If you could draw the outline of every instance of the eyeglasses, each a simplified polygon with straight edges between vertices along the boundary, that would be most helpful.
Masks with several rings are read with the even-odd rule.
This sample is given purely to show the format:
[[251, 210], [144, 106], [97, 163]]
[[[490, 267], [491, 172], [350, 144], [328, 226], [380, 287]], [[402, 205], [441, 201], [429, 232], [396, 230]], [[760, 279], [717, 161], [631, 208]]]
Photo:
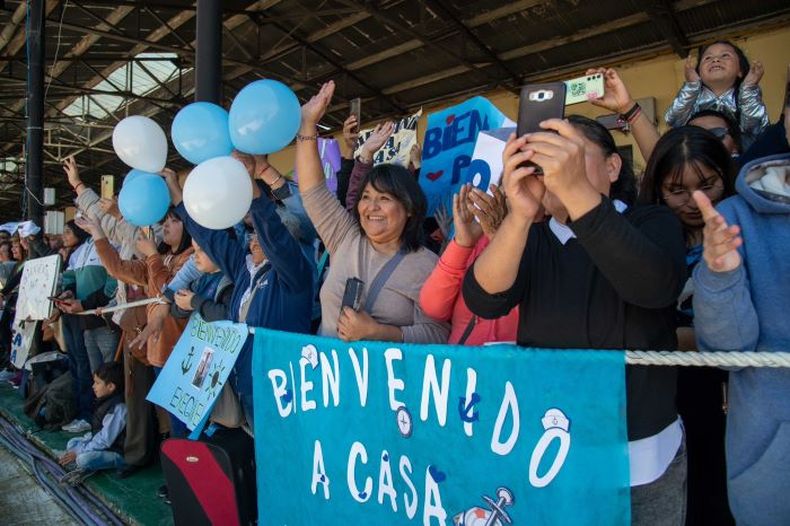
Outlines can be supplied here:
[[705, 182], [704, 185], [692, 190], [681, 188], [676, 189], [662, 194], [664, 200], [671, 208], [679, 208], [686, 205], [691, 199], [692, 193], [697, 190], [701, 191], [713, 201], [721, 197], [724, 188], [723, 181], [718, 177], [715, 182], [711, 183]]

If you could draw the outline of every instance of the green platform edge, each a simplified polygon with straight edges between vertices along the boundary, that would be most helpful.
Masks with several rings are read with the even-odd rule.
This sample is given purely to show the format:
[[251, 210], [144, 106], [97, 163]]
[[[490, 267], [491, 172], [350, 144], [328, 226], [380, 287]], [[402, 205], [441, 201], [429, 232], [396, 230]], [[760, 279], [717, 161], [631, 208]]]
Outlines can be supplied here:
[[[161, 467], [157, 464], [142, 470], [123, 480], [117, 478], [114, 471], [108, 471], [95, 475], [86, 481], [85, 485], [127, 524], [145, 526], [168, 526], [173, 524], [172, 512], [169, 506], [156, 496], [157, 489], [164, 483]], [[0, 416], [23, 430], [28, 440], [52, 457], [55, 450], [64, 450], [68, 439], [78, 435], [62, 432], [36, 431], [37, 427], [34, 423], [23, 411], [23, 401], [18, 391], [4, 381], [0, 386]]]

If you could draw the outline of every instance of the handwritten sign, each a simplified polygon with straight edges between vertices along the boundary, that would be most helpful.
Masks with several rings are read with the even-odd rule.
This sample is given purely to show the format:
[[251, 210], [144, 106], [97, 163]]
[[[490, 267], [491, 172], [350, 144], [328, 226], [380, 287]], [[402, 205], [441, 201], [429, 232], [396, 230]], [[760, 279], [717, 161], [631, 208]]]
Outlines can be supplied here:
[[437, 207], [448, 204], [451, 196], [463, 184], [470, 181], [472, 176], [478, 169], [472, 161], [472, 157], [479, 132], [514, 125], [485, 97], [475, 97], [462, 103], [428, 116], [428, 126], [423, 144], [420, 183], [428, 201], [428, 216], [432, 216]]
[[185, 423], [190, 430], [194, 429], [203, 419], [210, 410], [217, 399], [233, 367], [248, 334], [247, 326], [228, 321], [206, 322], [198, 314], [193, 314], [181, 337], [147, 396], [147, 400], [164, 408]]
[[29, 355], [32, 346], [36, 331], [36, 326], [39, 325], [36, 321], [27, 321], [17, 316], [12, 324], [10, 361], [16, 367], [21, 369], [25, 364]]
[[[382, 148], [374, 155], [373, 160], [374, 165], [385, 163], [390, 163], [408, 167], [411, 148], [417, 143], [417, 126], [422, 114], [422, 109], [416, 113], [402, 119], [395, 123], [395, 131]], [[360, 148], [373, 132], [375, 128], [370, 128], [360, 131], [355, 152], [355, 157], [359, 154]]]
[[58, 254], [46, 257], [38, 258], [27, 261], [24, 266], [19, 288], [16, 310], [16, 316], [20, 319], [44, 320], [51, 315], [52, 303], [49, 298], [55, 293], [57, 281], [61, 266], [61, 259]]
[[269, 524], [503, 525], [508, 524], [630, 524], [630, 489], [625, 409], [625, 361], [623, 352], [534, 350], [504, 344], [482, 348], [442, 345], [416, 345], [379, 342], [343, 342], [334, 339], [256, 329], [253, 362], [256, 456], [258, 473], [259, 509]]

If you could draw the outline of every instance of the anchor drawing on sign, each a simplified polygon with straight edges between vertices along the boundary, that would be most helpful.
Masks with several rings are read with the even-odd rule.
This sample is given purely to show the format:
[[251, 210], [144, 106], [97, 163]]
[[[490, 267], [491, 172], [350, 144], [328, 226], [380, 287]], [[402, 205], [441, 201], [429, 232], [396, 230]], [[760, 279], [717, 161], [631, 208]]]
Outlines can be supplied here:
[[478, 411], [474, 407], [480, 402], [481, 398], [479, 394], [473, 391], [467, 404], [465, 397], [459, 397], [458, 411], [462, 421], [469, 423], [477, 421], [479, 417]]
[[182, 374], [185, 375], [191, 368], [193, 364], [192, 358], [194, 354], [194, 345], [190, 350], [186, 357], [182, 360], [181, 365]]
[[512, 520], [505, 508], [514, 505], [514, 497], [511, 491], [505, 487], [501, 487], [497, 489], [497, 502], [487, 496], [482, 496], [483, 500], [487, 503], [490, 509], [477, 506], [473, 507], [454, 516], [453, 521], [453, 526], [502, 526], [505, 524], [512, 524]]

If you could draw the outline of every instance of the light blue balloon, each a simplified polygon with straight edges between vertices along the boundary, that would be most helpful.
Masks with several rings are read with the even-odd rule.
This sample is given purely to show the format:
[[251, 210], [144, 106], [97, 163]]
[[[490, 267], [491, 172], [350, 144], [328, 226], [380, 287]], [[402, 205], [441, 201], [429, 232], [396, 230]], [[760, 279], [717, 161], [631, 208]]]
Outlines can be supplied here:
[[148, 226], [156, 223], [164, 217], [170, 205], [170, 198], [167, 186], [163, 178], [157, 175], [142, 172], [130, 181], [126, 181], [121, 190], [119, 197], [119, 208], [126, 221], [136, 226]]
[[155, 174], [151, 174], [151, 173], [136, 169], [132, 169], [126, 175], [123, 180], [122, 186], [126, 186], [128, 184], [133, 180], [142, 175], [158, 176]]
[[233, 101], [229, 114], [229, 129], [232, 142], [235, 148], [248, 154], [269, 154], [280, 150], [290, 144], [299, 129], [301, 117], [301, 107], [297, 97], [291, 89], [283, 83], [269, 79], [261, 79], [253, 82], [242, 89]]
[[171, 139], [176, 149], [183, 158], [196, 165], [206, 160], [217, 157], [230, 155], [233, 149], [228, 126], [228, 112], [218, 105], [208, 102], [195, 102], [184, 107], [176, 115], [171, 128]]

